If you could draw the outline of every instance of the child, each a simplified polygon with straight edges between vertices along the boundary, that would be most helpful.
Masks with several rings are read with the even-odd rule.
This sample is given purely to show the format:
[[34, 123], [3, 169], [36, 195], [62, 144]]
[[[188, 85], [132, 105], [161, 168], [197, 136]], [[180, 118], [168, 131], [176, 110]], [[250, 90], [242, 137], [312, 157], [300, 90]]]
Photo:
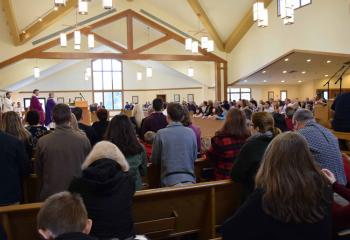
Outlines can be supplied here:
[[154, 139], [156, 135], [156, 133], [152, 131], [147, 131], [144, 135], [144, 142], [145, 140], [144, 147], [145, 147], [148, 160], [150, 160], [150, 159], [152, 152], [152, 147]]
[[39, 234], [46, 240], [98, 240], [88, 235], [92, 226], [92, 221], [88, 217], [86, 209], [82, 199], [77, 195], [73, 195], [68, 192], [61, 192], [50, 197], [45, 201], [40, 210], [37, 217], [37, 225]]

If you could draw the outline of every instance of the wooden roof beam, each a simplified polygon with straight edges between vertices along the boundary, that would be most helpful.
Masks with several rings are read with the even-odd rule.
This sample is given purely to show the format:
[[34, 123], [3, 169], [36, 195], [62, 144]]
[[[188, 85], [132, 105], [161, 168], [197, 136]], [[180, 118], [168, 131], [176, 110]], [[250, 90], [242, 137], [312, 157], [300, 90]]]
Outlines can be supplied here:
[[208, 32], [210, 36], [214, 41], [216, 45], [219, 50], [223, 51], [225, 50], [223, 42], [220, 37], [210, 20], [209, 18], [202, 7], [199, 2], [199, 0], [187, 0], [189, 4], [205, 28]]
[[14, 13], [12, 2], [11, 0], [3, 0], [3, 10], [6, 16], [8, 27], [9, 25], [10, 34], [13, 40], [14, 45], [16, 46], [20, 44], [19, 32], [16, 19]]
[[[244, 36], [253, 25], [254, 23], [253, 18], [253, 14], [251, 9], [249, 9], [249, 10], [245, 15], [241, 21], [231, 34], [225, 43], [225, 51], [229, 53], [232, 51]], [[273, 0], [262, 0], [262, 2], [264, 2], [266, 9], [272, 1]]]

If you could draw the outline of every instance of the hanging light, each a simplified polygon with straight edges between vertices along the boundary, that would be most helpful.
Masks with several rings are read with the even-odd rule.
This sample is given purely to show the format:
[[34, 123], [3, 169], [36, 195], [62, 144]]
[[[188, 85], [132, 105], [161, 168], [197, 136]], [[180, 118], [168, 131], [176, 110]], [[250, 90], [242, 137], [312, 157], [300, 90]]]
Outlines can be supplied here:
[[40, 76], [40, 68], [38, 67], [34, 67], [33, 70], [34, 78], [38, 79]]
[[208, 44], [209, 38], [207, 37], [202, 37], [201, 40], [201, 48], [203, 49], [207, 49], [208, 48]]
[[93, 76], [92, 75], [92, 68], [91, 67], [87, 67], [86, 70], [86, 75], [89, 77]]
[[253, 20], [256, 21], [261, 21], [263, 20], [262, 16], [262, 12], [265, 8], [264, 7], [264, 3], [262, 2], [256, 2], [255, 4], [254, 2], [253, 9]]
[[185, 50], [191, 51], [192, 49], [192, 38], [187, 38], [185, 41]]
[[113, 0], [103, 0], [103, 8], [107, 10], [110, 9], [114, 8], [113, 7]]
[[294, 14], [291, 18], [287, 18], [283, 19], [284, 26], [285, 25], [289, 25], [294, 24]]
[[95, 47], [95, 41], [94, 34], [88, 34], [88, 48], [91, 49]]
[[147, 67], [146, 70], [146, 77], [151, 78], [153, 75], [153, 71], [152, 67]]
[[66, 33], [60, 33], [60, 43], [61, 47], [67, 47], [67, 37]]
[[65, 6], [66, 4], [66, 0], [54, 0], [54, 5], [57, 7]]
[[210, 40], [208, 41], [207, 52], [213, 52], [214, 50], [214, 41], [212, 40]]
[[191, 47], [192, 53], [198, 53], [199, 44], [198, 41], [193, 41], [192, 44], [192, 49]]
[[75, 44], [74, 47], [75, 50], [80, 50], [81, 48], [82, 47], [78, 44]]
[[289, 21], [284, 21], [284, 24], [290, 24], [294, 23], [294, 1], [292, 0], [280, 0], [280, 12], [281, 18], [285, 20], [286, 19], [293, 19]]
[[268, 11], [267, 9], [263, 9], [261, 13], [262, 15], [263, 20], [259, 20], [258, 23], [258, 27], [262, 27], [263, 28], [268, 26]]
[[86, 15], [88, 12], [88, 2], [81, 0], [79, 0], [78, 6], [78, 10], [79, 14], [84, 15]]
[[194, 69], [191, 67], [189, 67], [188, 70], [188, 75], [189, 77], [193, 77], [194, 75]]
[[141, 72], [137, 72], [137, 80], [140, 81], [142, 80], [142, 73]]
[[81, 34], [79, 30], [75, 30], [77, 31], [74, 31], [74, 44], [76, 45], [80, 45], [81, 43]]

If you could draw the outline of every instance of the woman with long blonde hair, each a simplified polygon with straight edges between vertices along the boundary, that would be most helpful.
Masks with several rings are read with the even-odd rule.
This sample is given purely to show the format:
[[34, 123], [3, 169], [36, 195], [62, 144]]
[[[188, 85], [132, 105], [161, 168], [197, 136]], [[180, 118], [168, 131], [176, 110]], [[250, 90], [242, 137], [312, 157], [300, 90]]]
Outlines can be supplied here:
[[6, 133], [15, 137], [21, 141], [24, 145], [29, 158], [31, 158], [33, 154], [33, 143], [31, 133], [27, 130], [25, 128], [22, 124], [21, 120], [19, 116], [16, 112], [12, 111], [8, 111], [10, 112], [3, 113], [2, 117], [1, 126], [1, 130]]
[[[143, 110], [141, 105], [140, 104], [136, 104], [133, 109], [132, 112], [130, 119], [132, 123], [136, 126], [136, 131], [138, 135], [140, 135], [140, 131], [143, 119], [145, 118]], [[143, 136], [142, 137], [143, 139]]]
[[323, 240], [327, 240], [331, 239], [331, 216], [330, 212], [332, 195], [329, 183], [315, 162], [313, 157], [309, 149], [306, 139], [298, 133], [288, 132], [279, 135], [270, 143], [264, 155], [263, 160], [259, 169], [255, 180], [256, 184], [256, 189], [231, 219], [226, 222], [223, 227], [223, 239], [242, 239], [246, 240], [261, 239], [308, 240], [312, 239]]

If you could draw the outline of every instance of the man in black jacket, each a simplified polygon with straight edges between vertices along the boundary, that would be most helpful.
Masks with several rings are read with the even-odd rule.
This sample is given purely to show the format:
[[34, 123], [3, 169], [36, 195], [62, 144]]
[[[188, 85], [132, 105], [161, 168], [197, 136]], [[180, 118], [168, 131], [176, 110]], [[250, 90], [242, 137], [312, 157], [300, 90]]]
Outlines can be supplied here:
[[22, 190], [21, 186], [23, 178], [29, 175], [30, 171], [30, 162], [27, 156], [24, 145], [21, 141], [14, 137], [6, 134], [0, 131], [0, 206], [10, 205], [15, 204], [21, 202], [22, 198]]
[[81, 108], [77, 107], [76, 107], [72, 109], [72, 112], [75, 116], [78, 122], [79, 128], [80, 129], [85, 132], [90, 142], [91, 146], [94, 146], [97, 142], [97, 135], [95, 131], [92, 127], [81, 122], [82, 118], [82, 116], [83, 112]]

